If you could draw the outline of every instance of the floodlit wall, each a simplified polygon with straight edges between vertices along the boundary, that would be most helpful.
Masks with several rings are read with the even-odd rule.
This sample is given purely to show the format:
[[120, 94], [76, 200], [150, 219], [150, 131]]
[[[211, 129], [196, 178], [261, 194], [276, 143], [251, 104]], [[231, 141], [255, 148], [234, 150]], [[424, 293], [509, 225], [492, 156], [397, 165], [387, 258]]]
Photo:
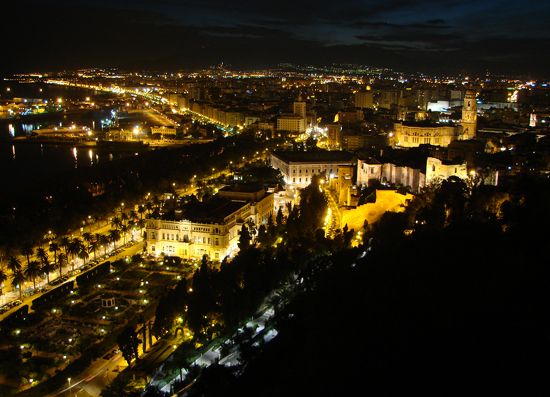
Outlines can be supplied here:
[[363, 227], [364, 220], [367, 220], [369, 224], [373, 224], [379, 220], [385, 212], [403, 212], [409, 201], [413, 199], [413, 195], [408, 193], [404, 195], [399, 193], [395, 190], [376, 190], [376, 202], [364, 204], [353, 209], [342, 209], [341, 227], [343, 227], [347, 224], [349, 229], [355, 229], [356, 231]]

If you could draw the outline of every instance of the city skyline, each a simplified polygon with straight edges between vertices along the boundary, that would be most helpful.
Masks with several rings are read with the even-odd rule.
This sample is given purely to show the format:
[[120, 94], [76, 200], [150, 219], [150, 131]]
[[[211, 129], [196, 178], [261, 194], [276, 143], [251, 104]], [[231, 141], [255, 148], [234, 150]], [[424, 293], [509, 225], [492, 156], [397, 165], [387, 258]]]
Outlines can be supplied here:
[[550, 40], [550, 32], [544, 18], [550, 6], [530, 0], [519, 4], [507, 1], [474, 2], [470, 1], [383, 1], [299, 2], [256, 3], [247, 1], [228, 4], [214, 0], [204, 2], [184, 1], [72, 1], [50, 1], [11, 6], [2, 30], [11, 43], [11, 55], [4, 63], [1, 72], [6, 73], [110, 66], [131, 69], [173, 70], [199, 68], [223, 62], [237, 68], [255, 68], [270, 67], [286, 62], [317, 65], [331, 63], [358, 63], [392, 68], [401, 71], [481, 73], [487, 71], [545, 77], [550, 58], [543, 50]]

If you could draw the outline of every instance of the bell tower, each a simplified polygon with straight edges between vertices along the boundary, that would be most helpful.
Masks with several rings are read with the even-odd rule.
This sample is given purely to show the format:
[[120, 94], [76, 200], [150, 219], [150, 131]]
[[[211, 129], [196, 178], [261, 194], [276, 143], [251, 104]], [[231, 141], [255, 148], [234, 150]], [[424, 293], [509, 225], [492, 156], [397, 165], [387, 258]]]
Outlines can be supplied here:
[[462, 126], [462, 140], [474, 139], [476, 135], [477, 119], [477, 111], [476, 96], [476, 92], [472, 90], [467, 90], [465, 94], [462, 112], [461, 126]]

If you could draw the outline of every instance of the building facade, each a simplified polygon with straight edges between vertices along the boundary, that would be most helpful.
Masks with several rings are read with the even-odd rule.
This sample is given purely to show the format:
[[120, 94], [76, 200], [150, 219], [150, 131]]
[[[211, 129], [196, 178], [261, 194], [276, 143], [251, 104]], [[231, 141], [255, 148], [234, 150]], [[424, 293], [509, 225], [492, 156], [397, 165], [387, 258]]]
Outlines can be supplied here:
[[465, 162], [456, 164], [458, 163], [445, 162], [436, 158], [428, 157], [426, 167], [426, 184], [429, 184], [435, 181], [440, 180], [444, 180], [452, 176], [458, 177], [462, 179], [467, 179], [468, 177], [467, 163]]
[[476, 92], [472, 90], [467, 90], [464, 99], [462, 114], [461, 124], [462, 128], [462, 139], [468, 140], [469, 139], [474, 139], [476, 135], [477, 123], [477, 113]]
[[394, 124], [395, 145], [402, 147], [416, 147], [422, 144], [427, 144], [446, 147], [453, 141], [458, 139], [460, 135], [460, 127], [452, 125], [448, 125], [425, 122], [399, 122]]
[[371, 91], [360, 91], [355, 93], [354, 101], [356, 106], [354, 107], [363, 109], [370, 108], [372, 109], [374, 106], [373, 96], [373, 92]]
[[338, 174], [338, 167], [343, 166], [354, 165], [353, 156], [351, 153], [343, 151], [313, 151], [311, 152], [275, 152], [271, 154], [271, 166], [276, 169], [280, 170], [287, 186], [293, 188], [303, 188], [309, 185], [313, 176], [318, 175], [324, 178], [337, 178]]
[[237, 252], [239, 236], [243, 224], [251, 222], [258, 225], [266, 222], [273, 212], [274, 200], [274, 194], [265, 193], [254, 201], [232, 200], [222, 197], [217, 197], [212, 204], [205, 204], [208, 214], [203, 214], [200, 210], [186, 214], [180, 219], [148, 219], [146, 223], [146, 248], [148, 253], [155, 256], [163, 255], [178, 256], [185, 259], [199, 259], [206, 255], [213, 260], [220, 260]]
[[283, 115], [277, 119], [277, 131], [285, 131], [296, 132], [301, 133], [306, 131], [306, 120], [300, 116], [296, 115]]

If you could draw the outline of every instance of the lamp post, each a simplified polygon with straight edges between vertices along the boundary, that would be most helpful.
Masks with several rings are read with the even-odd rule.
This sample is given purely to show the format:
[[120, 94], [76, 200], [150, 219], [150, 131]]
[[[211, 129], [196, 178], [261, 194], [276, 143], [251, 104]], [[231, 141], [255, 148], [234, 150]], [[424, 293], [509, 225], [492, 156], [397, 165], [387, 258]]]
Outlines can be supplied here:
[[69, 390], [69, 396], [73, 395], [72, 394], [71, 389], [71, 378], [69, 377], [67, 378], [69, 386], [68, 388]]

